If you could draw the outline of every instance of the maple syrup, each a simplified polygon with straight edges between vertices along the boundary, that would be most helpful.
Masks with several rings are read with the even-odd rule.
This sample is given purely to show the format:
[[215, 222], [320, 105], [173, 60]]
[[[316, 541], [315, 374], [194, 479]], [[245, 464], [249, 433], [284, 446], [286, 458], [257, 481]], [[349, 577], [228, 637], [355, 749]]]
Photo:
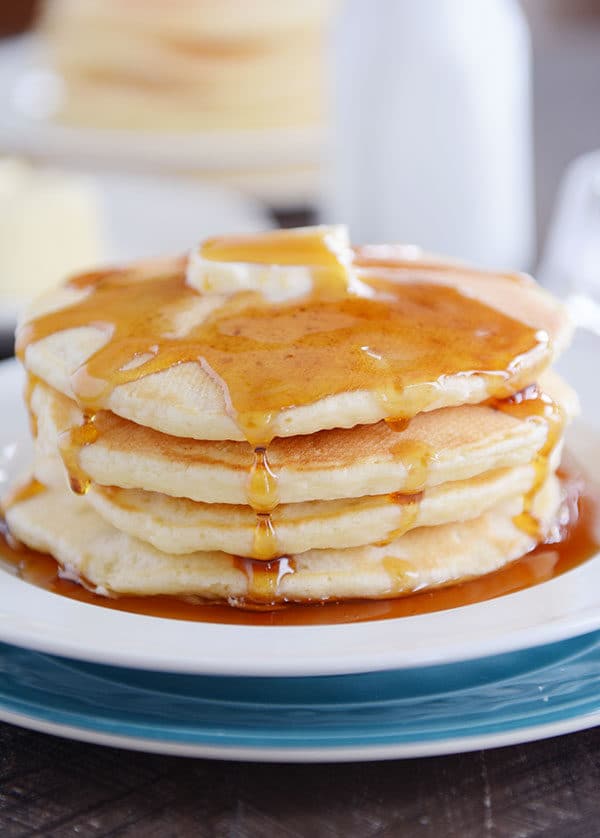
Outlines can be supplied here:
[[15, 485], [2, 500], [2, 506], [0, 509], [8, 509], [12, 506], [29, 499], [45, 491], [46, 487], [42, 483], [33, 478], [25, 482]]
[[83, 495], [87, 493], [91, 484], [91, 480], [89, 476], [80, 465], [79, 457], [80, 449], [84, 446], [93, 444], [98, 438], [99, 433], [95, 421], [95, 415], [84, 415], [83, 423], [73, 427], [61, 433], [58, 440], [58, 449], [64, 464], [72, 491], [77, 494]]
[[286, 575], [295, 573], [295, 565], [293, 560], [286, 557], [277, 559], [273, 561], [261, 561], [240, 557], [234, 557], [235, 566], [246, 575], [248, 582], [248, 594], [247, 601], [238, 603], [243, 607], [249, 606], [253, 610], [261, 607], [272, 608], [278, 593], [280, 582]]
[[[106, 332], [106, 343], [77, 370], [70, 380], [74, 395], [83, 411], [91, 415], [107, 407], [113, 388], [186, 362], [201, 363], [221, 386], [231, 414], [246, 439], [256, 447], [266, 447], [273, 437], [273, 418], [289, 408], [312, 404], [328, 397], [352, 391], [375, 392], [389, 415], [400, 419], [426, 409], [439, 399], [439, 381], [443, 376], [478, 374], [484, 378], [490, 397], [504, 397], [517, 391], [549, 363], [551, 348], [548, 336], [450, 287], [422, 282], [393, 282], [373, 277], [362, 280], [370, 294], [335, 297], [321, 291], [296, 302], [266, 304], [256, 293], [237, 294], [228, 299], [185, 336], [173, 337], [176, 315], [193, 306], [199, 294], [186, 285], [184, 271], [143, 281], [126, 273], [91, 274], [85, 278], [83, 298], [64, 309], [42, 315], [19, 328], [16, 349], [22, 358], [28, 345], [56, 332], [91, 325]], [[531, 365], [522, 363], [529, 354]]]
[[526, 493], [522, 512], [515, 518], [515, 522], [520, 529], [534, 537], [539, 537], [540, 524], [533, 511], [535, 500], [551, 471], [552, 455], [562, 438], [566, 422], [565, 410], [547, 394], [541, 391], [537, 384], [533, 384], [503, 400], [492, 400], [490, 403], [493, 408], [523, 421], [532, 421], [545, 424], [546, 430], [546, 439], [533, 460], [534, 478], [530, 490]]
[[28, 415], [30, 431], [33, 439], [36, 439], [38, 435], [38, 422], [37, 417], [32, 408], [31, 403], [33, 392], [40, 380], [40, 379], [31, 374], [28, 374], [26, 380], [23, 396]]
[[423, 442], [418, 440], [405, 439], [394, 445], [391, 452], [405, 464], [406, 472], [404, 494], [411, 495], [422, 492], [425, 487], [428, 478], [430, 466], [435, 460], [435, 452], [430, 446]]
[[252, 554], [253, 558], [266, 561], [277, 557], [279, 553], [276, 529], [271, 513], [279, 504], [277, 489], [278, 478], [272, 470], [267, 458], [267, 449], [263, 447], [256, 447], [254, 451], [253, 461], [248, 480], [247, 498], [248, 504], [256, 513], [256, 520], [254, 533]]
[[389, 500], [399, 508], [399, 515], [398, 526], [388, 533], [384, 542], [380, 542], [381, 547], [385, 545], [404, 534], [413, 528], [417, 520], [419, 513], [419, 506], [424, 493], [420, 491], [410, 494], [403, 492], [394, 492], [389, 495]]
[[257, 513], [253, 539], [252, 557], [258, 561], [268, 561], [281, 555], [278, 549], [278, 543], [275, 525], [270, 514]]

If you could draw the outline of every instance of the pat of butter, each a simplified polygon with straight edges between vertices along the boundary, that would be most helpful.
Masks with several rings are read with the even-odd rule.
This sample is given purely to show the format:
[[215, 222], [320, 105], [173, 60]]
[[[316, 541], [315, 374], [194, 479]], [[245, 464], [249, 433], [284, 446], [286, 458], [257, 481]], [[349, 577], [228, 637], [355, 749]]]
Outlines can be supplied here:
[[104, 251], [100, 227], [100, 210], [94, 189], [84, 177], [52, 170], [36, 169], [18, 160], [6, 158], [0, 160], [0, 298], [20, 304], [53, 286], [73, 273], [93, 267], [102, 257]]
[[348, 284], [353, 255], [346, 226], [320, 226], [281, 230], [244, 236], [222, 236], [207, 240], [190, 254], [187, 270], [187, 284], [205, 294], [229, 295], [242, 291], [256, 291], [272, 302], [280, 302], [309, 294], [317, 279], [321, 286], [325, 283], [346, 289]]

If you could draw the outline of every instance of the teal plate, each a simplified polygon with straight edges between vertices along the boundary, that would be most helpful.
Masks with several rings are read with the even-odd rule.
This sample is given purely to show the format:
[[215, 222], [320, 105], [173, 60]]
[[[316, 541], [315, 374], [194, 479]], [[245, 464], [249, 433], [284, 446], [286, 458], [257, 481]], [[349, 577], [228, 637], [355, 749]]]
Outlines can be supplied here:
[[241, 678], [168, 674], [83, 663], [0, 644], [0, 719], [66, 737], [148, 751], [219, 758], [270, 761], [333, 761], [393, 758], [457, 752], [533, 740], [600, 724], [600, 632], [545, 646], [452, 665], [354, 675], [304, 678]]

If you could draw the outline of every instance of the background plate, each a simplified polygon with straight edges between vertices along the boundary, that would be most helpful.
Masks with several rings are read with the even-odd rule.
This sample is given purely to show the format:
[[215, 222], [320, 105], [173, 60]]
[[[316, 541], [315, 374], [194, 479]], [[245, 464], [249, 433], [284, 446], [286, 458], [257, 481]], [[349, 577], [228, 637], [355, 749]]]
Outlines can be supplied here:
[[34, 35], [11, 38], [0, 45], [0, 107], [2, 111], [2, 136], [0, 140], [3, 150], [53, 160], [114, 163], [127, 168], [155, 170], [181, 171], [198, 169], [205, 171], [243, 171], [263, 167], [316, 165], [321, 156], [322, 132], [316, 127], [265, 130], [193, 132], [151, 132], [116, 130], [95, 130], [60, 124], [54, 120], [52, 104], [60, 94], [59, 81], [45, 64], [42, 48]]

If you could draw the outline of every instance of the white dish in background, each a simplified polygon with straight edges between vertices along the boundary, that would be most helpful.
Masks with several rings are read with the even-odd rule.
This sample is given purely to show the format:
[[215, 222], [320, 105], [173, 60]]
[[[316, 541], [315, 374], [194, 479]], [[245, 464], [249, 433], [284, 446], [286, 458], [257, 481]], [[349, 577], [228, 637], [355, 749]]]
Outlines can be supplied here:
[[[8, 39], [0, 45], [0, 150], [49, 161], [90, 166], [98, 164], [134, 170], [173, 172], [204, 172], [211, 176], [224, 176], [229, 183], [238, 182], [241, 189], [246, 184], [250, 193], [257, 194], [279, 206], [296, 206], [314, 198], [316, 187], [315, 171], [320, 159], [323, 132], [316, 127], [225, 132], [144, 132], [106, 129], [96, 130], [61, 124], [53, 119], [56, 101], [60, 95], [60, 80], [44, 65], [39, 44], [34, 35]], [[286, 195], [282, 189], [286, 183], [295, 194]], [[281, 183], [272, 181], [279, 176]]]
[[[113, 611], [72, 601], [32, 586], [0, 569], [0, 641], [77, 659], [123, 666], [184, 673], [261, 676], [306, 676], [369, 672], [455, 662], [550, 643], [600, 628], [600, 561], [598, 557], [553, 580], [491, 601], [433, 614], [361, 624], [294, 627], [251, 627], [183, 622]], [[561, 364], [562, 371], [579, 389], [586, 416], [571, 432], [571, 449], [593, 476], [600, 463], [600, 395], [595, 387], [594, 360], [600, 350], [600, 338], [581, 331]], [[4, 419], [0, 428], [1, 476], [4, 481], [26, 466], [29, 450], [26, 414], [21, 402], [22, 375], [14, 361], [0, 365], [0, 392]]]
[[[137, 259], [167, 256], [185, 252], [202, 238], [220, 233], [241, 232], [253, 232], [270, 227], [272, 223], [268, 212], [260, 203], [229, 189], [192, 180], [173, 177], [83, 171], [78, 173], [88, 184], [99, 210], [100, 236], [105, 248], [103, 264], [118, 264]], [[0, 280], [0, 332], [13, 331], [18, 313], [24, 303], [3, 295]], [[89, 265], [90, 269], [99, 265]]]
[[204, 237], [233, 231], [254, 232], [273, 225], [269, 213], [260, 203], [220, 186], [174, 177], [98, 172], [89, 175], [98, 195], [103, 230], [107, 246], [107, 262], [126, 262], [134, 259], [167, 256], [186, 252]]

